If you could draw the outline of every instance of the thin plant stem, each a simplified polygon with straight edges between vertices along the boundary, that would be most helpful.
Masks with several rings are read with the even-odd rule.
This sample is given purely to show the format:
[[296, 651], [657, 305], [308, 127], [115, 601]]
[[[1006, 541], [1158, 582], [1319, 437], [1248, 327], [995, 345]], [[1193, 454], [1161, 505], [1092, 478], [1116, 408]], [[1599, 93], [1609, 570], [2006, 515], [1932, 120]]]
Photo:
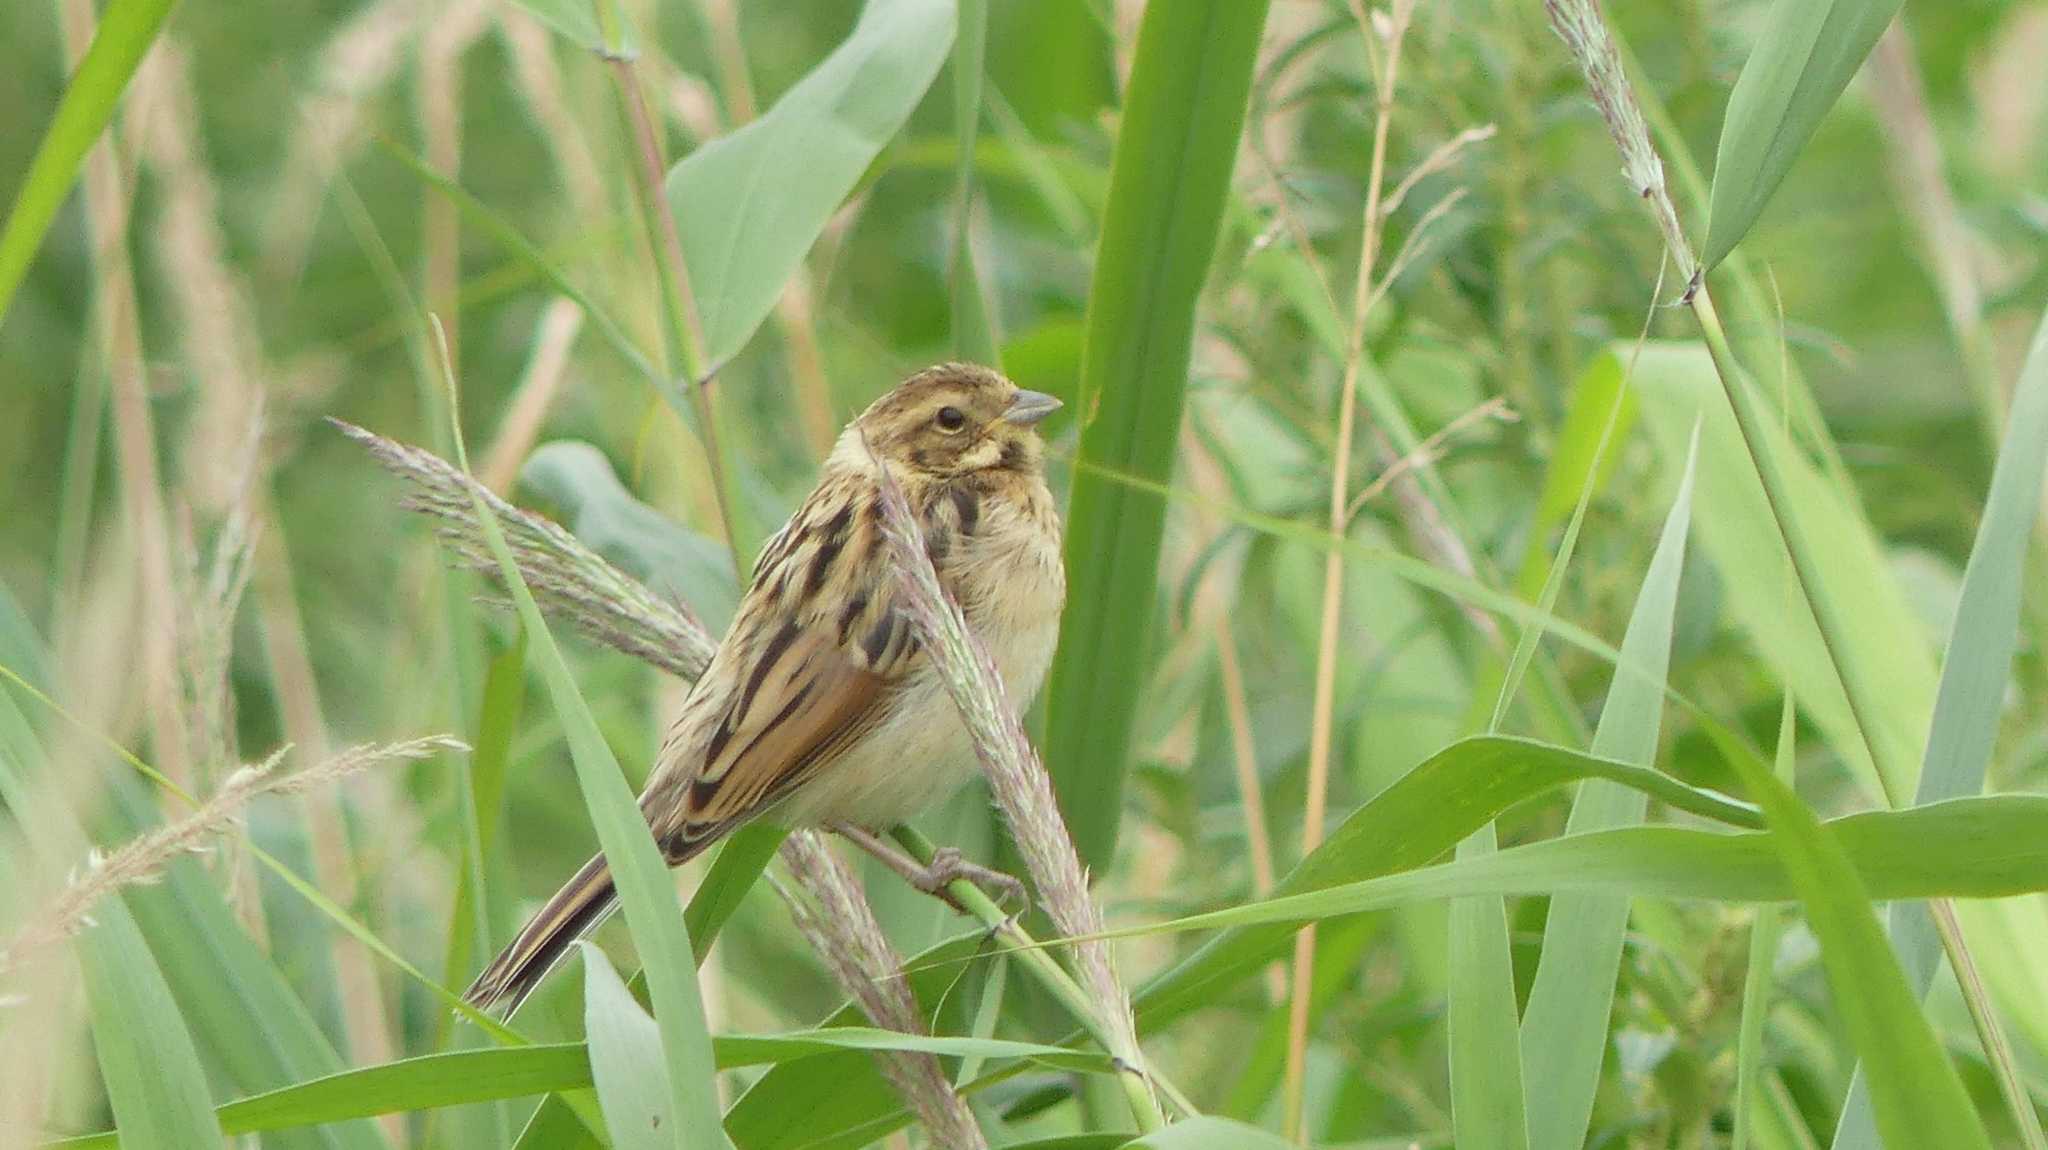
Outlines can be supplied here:
[[[1821, 579], [1819, 557], [1798, 525], [1789, 488], [1773, 446], [1765, 439], [1767, 416], [1755, 395], [1741, 381], [1740, 368], [1703, 280], [1689, 301], [1736, 419], [1744, 451], [1759, 476], [1780, 538], [1792, 562], [1796, 579], [1847, 700], [1859, 738], [1871, 760], [1888, 805], [1899, 809], [1913, 801], [1900, 790], [1915, 765], [1902, 759], [1889, 743], [1873, 737], [1884, 708], [1883, 693], [1869, 681], [1862, 663], [1846, 656], [1845, 645], [1852, 628], [1837, 600], [1829, 596]], [[1976, 968], [1947, 900], [1930, 900], [1929, 910], [1945, 953], [1958, 980], [1980, 1044], [2031, 1150], [2048, 1147], [2026, 1088], [2013, 1061], [2010, 1046], [1982, 980], [1962, 977]]]
[[[969, 879], [959, 878], [946, 885], [946, 893], [1010, 948], [1009, 952], [1038, 983], [1058, 1000], [1102, 1049], [1113, 1052], [1120, 1046], [1113, 1026], [1103, 1017], [1103, 1008], [1018, 921]], [[1147, 1082], [1147, 1072], [1117, 1057], [1117, 1079], [1140, 1129], [1148, 1132], [1164, 1127], [1164, 1116]], [[930, 865], [937, 851], [933, 843], [916, 829], [901, 824], [891, 832], [891, 837], [920, 864]], [[1170, 1094], [1178, 1094], [1154, 1077], [1152, 1081]]]
[[[687, 390], [705, 453], [722, 528], [740, 575], [752, 569], [752, 542], [735, 503], [708, 379], [703, 375], [704, 341], [687, 276], [677, 225], [666, 195], [666, 166], [655, 121], [632, 59], [610, 52], [605, 58], [613, 73], [627, 120], [634, 163], [629, 163], [643, 214], [663, 297], [666, 342], [680, 374], [676, 385]], [[610, 12], [610, 4], [599, 4], [600, 14]]]
[[[1394, 97], [1397, 86], [1401, 45], [1413, 11], [1413, 0], [1395, 0], [1387, 33], [1385, 67], [1377, 88], [1376, 116], [1363, 222], [1364, 233], [1354, 292], [1354, 308], [1339, 402], [1338, 428], [1329, 493], [1329, 531], [1341, 537], [1346, 531], [1350, 482], [1349, 467], [1356, 425], [1357, 399], [1367, 320], [1374, 297], [1373, 282], [1381, 236], [1381, 202]], [[1300, 847], [1305, 856], [1321, 844], [1327, 813], [1336, 665], [1344, 581], [1343, 554], [1332, 548], [1325, 559], [1310, 738], [1308, 774]], [[1289, 1139], [1298, 1142], [1303, 1138], [1308, 1019], [1317, 931], [1312, 924], [1296, 934], [1284, 1082], [1284, 1128]], [[1360, 30], [1370, 44], [1374, 34], [1371, 21], [1358, 11]]]

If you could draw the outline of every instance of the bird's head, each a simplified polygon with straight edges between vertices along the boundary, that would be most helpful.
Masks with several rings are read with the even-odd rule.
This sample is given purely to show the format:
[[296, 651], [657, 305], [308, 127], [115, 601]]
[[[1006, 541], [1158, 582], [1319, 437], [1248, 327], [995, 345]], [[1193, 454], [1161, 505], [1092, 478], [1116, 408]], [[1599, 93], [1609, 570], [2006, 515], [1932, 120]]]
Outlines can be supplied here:
[[914, 478], [944, 480], [979, 472], [1012, 471], [1034, 476], [1040, 471], [1042, 447], [1035, 425], [1062, 405], [1054, 396], [1021, 388], [990, 368], [950, 362], [918, 372], [875, 401], [846, 429], [834, 454], [860, 466], [869, 450], [890, 464], [892, 472]]

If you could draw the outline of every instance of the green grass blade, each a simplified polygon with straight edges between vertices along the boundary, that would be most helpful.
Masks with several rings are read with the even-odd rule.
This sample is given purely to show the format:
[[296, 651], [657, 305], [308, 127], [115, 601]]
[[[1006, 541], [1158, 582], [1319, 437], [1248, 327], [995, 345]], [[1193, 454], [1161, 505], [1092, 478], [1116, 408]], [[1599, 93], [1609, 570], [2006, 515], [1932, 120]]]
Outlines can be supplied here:
[[[221, 1132], [232, 1135], [276, 1131], [301, 1126], [589, 1088], [596, 1082], [588, 1043], [577, 1042], [444, 1052], [350, 1070], [224, 1104], [215, 1111]], [[1100, 1073], [1110, 1070], [1106, 1056], [1042, 1044], [991, 1039], [903, 1034], [859, 1026], [834, 1027], [772, 1035], [724, 1035], [713, 1040], [719, 1069], [782, 1065], [829, 1056], [887, 1050], [921, 1051], [945, 1056], [1025, 1060], [1066, 1070]], [[92, 1150], [124, 1144], [115, 1130], [53, 1142], [49, 1150]]]
[[584, 1006], [590, 1068], [607, 1127], [617, 1150], [658, 1150], [685, 1145], [689, 1140], [678, 1131], [664, 1069], [661, 1036], [653, 1019], [640, 1007], [601, 950], [586, 941], [578, 946], [585, 970]]
[[[1993, 748], [2017, 639], [2025, 561], [2039, 507], [2044, 464], [2048, 464], [2048, 316], [2043, 316], [2014, 392], [2003, 445], [1996, 463], [1983, 516], [1965, 573], [1943, 667], [1916, 802], [1924, 803], [1979, 793]], [[1915, 995], [1925, 997], [1940, 962], [1940, 941], [1925, 906], [1898, 903], [1889, 910], [1891, 941]], [[1833, 1143], [1837, 1150], [1870, 1150], [1879, 1144], [1865, 1077], [1855, 1075]]]
[[92, 43], [78, 65], [22, 179], [0, 234], [0, 320], [4, 317], [49, 228], [75, 182], [83, 160], [108, 123], [121, 96], [142, 59], [153, 42], [176, 0], [115, 0], [102, 15]]
[[[1769, 1014], [1775, 961], [1782, 930], [1782, 916], [1777, 906], [1761, 904], [1753, 913], [1738, 1038], [1735, 1100], [1732, 1105], [1733, 1123], [1731, 1150], [1745, 1150], [1764, 1106], [1758, 1096], [1763, 1068], [1763, 1032]], [[1791, 784], [1795, 765], [1796, 711], [1792, 696], [1786, 695], [1782, 709], [1774, 772], [1779, 780]]]
[[[1962, 1083], [1920, 1007], [1919, 997], [1896, 961], [1871, 906], [1874, 883], [1867, 887], [1851, 859], [1849, 835], [1825, 828], [1790, 788], [1747, 759], [1740, 756], [1731, 760], [1770, 818], [1773, 841], [1819, 943], [1834, 1003], [1862, 1060], [1884, 1145], [1989, 1150], [1990, 1142]], [[1878, 816], [1902, 821], [1932, 810], [1997, 800], [1960, 800]], [[1934, 863], [1926, 841], [1898, 844], [1922, 870]]]
[[[692, 944], [665, 865], [613, 754], [603, 736], [512, 557], [500, 525], [489, 504], [472, 494], [475, 511], [499, 565], [501, 580], [512, 594], [534, 658], [540, 667], [568, 741], [579, 784], [618, 892], [628, 926], [645, 963], [659, 1032], [673, 1114], [672, 1144], [682, 1148], [686, 1134], [721, 1128], [711, 1048], [696, 980]], [[461, 466], [468, 470], [458, 419], [453, 429]]]
[[[1342, 821], [1325, 843], [1276, 884], [1275, 895], [1292, 895], [1425, 865], [1508, 808], [1546, 790], [1588, 778], [1607, 778], [1644, 790], [1660, 800], [1707, 817], [1749, 826], [1762, 825], [1755, 810], [1686, 787], [1658, 771], [1600, 760], [1564, 748], [1517, 738], [1488, 736], [1463, 740], [1429, 758]], [[1182, 1013], [1214, 1001], [1226, 986], [1252, 974], [1291, 945], [1292, 933], [1287, 928], [1263, 927], [1227, 932], [1148, 984], [1135, 998], [1140, 1024], [1153, 1030]]]
[[[1449, 965], [1448, 1023], [1450, 1091], [1455, 1138], [1464, 1144], [1519, 1150], [1529, 1145], [1516, 996], [1505, 906], [1500, 897], [1457, 899], [1449, 910]], [[1481, 862], [1497, 856], [1495, 829], [1490, 821], [1457, 847], [1458, 862]]]
[[788, 832], [770, 823], [758, 823], [741, 827], [722, 842], [686, 909], [686, 921], [693, 939], [698, 941], [701, 950], [706, 952], [779, 849]]
[[[1799, 875], [1778, 857], [1784, 833], [1721, 833], [1669, 826], [1637, 826], [1572, 835], [1351, 883], [1261, 900], [1155, 924], [1110, 930], [1106, 938], [1133, 938], [1188, 931], [1276, 924], [1286, 927], [1425, 901], [1473, 897], [1549, 895], [1572, 892], [1725, 902], [1770, 902], [1802, 897]], [[2048, 842], [2019, 844], [2024, 837], [2048, 835], [2048, 797], [2000, 796], [1847, 816], [1825, 825], [1839, 840], [1845, 876], [1878, 900], [1943, 897], [1998, 898], [2048, 891]]]
[[955, 36], [956, 6], [948, 0], [870, 0], [849, 38], [755, 121], [698, 149], [671, 168], [666, 184], [704, 331], [706, 363], [718, 363], [738, 352], [772, 309], [788, 279], [884, 145], [894, 137], [944, 65]]
[[[1629, 912], [1627, 897], [1567, 895], [1551, 901], [1544, 931], [1544, 943], [1523, 1022], [1523, 1066], [1529, 1098], [1530, 1144], [1538, 1150], [1576, 1150], [1586, 1139], [1605, 1053], [1615, 985]], [[1697, 434], [1622, 642], [1623, 661], [1613, 678], [1591, 749], [1595, 756], [1647, 766], [1654, 762], [1663, 711], [1673, 623], [1690, 524], [1697, 446]], [[1601, 779], [1581, 783], [1566, 828], [1568, 835], [1641, 823], [1648, 801], [1643, 793]]]
[[[245, 932], [209, 875], [196, 859], [184, 858], [170, 864], [157, 884], [129, 889], [121, 899], [143, 934], [193, 1035], [237, 1088], [254, 1092], [341, 1069], [341, 1060], [280, 971]], [[66, 808], [45, 804], [32, 808], [22, 787], [30, 766], [43, 760], [42, 744], [10, 693], [0, 690], [0, 799], [13, 809], [38, 809], [37, 825], [79, 845], [81, 855], [87, 837]], [[118, 775], [110, 781], [109, 828], [112, 836], [126, 840], [155, 823], [160, 816], [146, 792], [130, 777]], [[45, 659], [38, 640], [0, 587], [0, 650], [8, 667], [21, 666], [38, 675]], [[367, 1123], [350, 1123], [279, 1139], [272, 1147], [338, 1150], [389, 1150], [380, 1132]], [[17, 687], [40, 688], [7, 672]]]
[[[910, 1116], [867, 1054], [847, 1051], [806, 1059], [775, 1067], [752, 1084], [731, 1106], [726, 1117], [727, 1132], [739, 1150], [811, 1150], [826, 1147], [864, 1147], [909, 1123]], [[966, 962], [981, 949], [986, 938], [977, 934], [952, 938], [911, 957], [904, 965], [907, 981], [922, 1010], [931, 1014], [966, 970]], [[859, 1025], [866, 1020], [858, 1007], [848, 1004], [823, 1021], [820, 1028]]]
[[1748, 231], [1813, 134], [1902, 5], [1902, 0], [1776, 0], [1729, 98], [1721, 132], [1710, 199], [1708, 235], [1703, 250], [1703, 266], [1711, 270]]
[[96, 925], [81, 938], [77, 947], [98, 1060], [116, 1122], [130, 1150], [178, 1150], [218, 1143], [220, 1136], [196, 1046], [173, 999], [169, 987], [138, 926], [116, 898], [95, 907]]
[[[1197, 301], [1217, 243], [1267, 0], [1186, 0], [1148, 7], [1141, 22], [1112, 167], [1110, 191], [1091, 285], [1076, 417], [1082, 422], [1078, 460], [1156, 482], [1168, 478], [1179, 434]], [[1134, 712], [1145, 678], [1165, 508], [1163, 499], [1107, 481], [1092, 470], [1076, 468], [1068, 512], [1066, 550], [1069, 589], [1058, 654], [1047, 687], [1045, 755], [1062, 808], [1084, 864], [1105, 868], [1113, 855]]]

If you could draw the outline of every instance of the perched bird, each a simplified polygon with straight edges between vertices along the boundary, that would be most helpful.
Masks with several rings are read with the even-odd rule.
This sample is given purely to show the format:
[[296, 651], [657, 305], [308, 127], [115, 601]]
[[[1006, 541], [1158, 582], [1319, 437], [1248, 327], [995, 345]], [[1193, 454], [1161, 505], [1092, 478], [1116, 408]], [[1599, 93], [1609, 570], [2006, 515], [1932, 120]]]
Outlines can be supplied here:
[[[885, 830], [955, 791], [975, 770], [971, 741], [941, 678], [902, 610], [882, 534], [878, 460], [918, 517], [936, 572], [999, 667], [1009, 696], [1021, 707], [1036, 693], [1052, 657], [1065, 590], [1057, 510], [1044, 479], [1037, 423], [1061, 405], [1049, 395], [1019, 388], [993, 370], [968, 364], [944, 364], [919, 372], [873, 403], [842, 432], [812, 493], [763, 549], [734, 620], [668, 733], [639, 804], [670, 866], [683, 864], [740, 824], [759, 817], [790, 826], [819, 826], [855, 833]], [[608, 913], [616, 891], [601, 855], [552, 896], [465, 993], [476, 1005], [516, 1007], [566, 951]]]

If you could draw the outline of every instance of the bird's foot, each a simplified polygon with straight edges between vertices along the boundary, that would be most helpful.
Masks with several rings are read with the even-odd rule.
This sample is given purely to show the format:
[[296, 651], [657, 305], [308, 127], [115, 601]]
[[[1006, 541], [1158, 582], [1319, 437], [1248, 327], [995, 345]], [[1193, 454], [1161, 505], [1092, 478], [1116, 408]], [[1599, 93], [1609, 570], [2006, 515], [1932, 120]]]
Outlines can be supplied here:
[[1014, 900], [1020, 913], [1028, 904], [1028, 893], [1023, 883], [1013, 876], [967, 860], [953, 847], [943, 847], [936, 850], [929, 864], [922, 863], [889, 841], [864, 828], [843, 824], [829, 828], [871, 855], [905, 880], [913, 888], [937, 898], [962, 914], [972, 914], [951, 888], [957, 882], [966, 882], [993, 896], [1000, 908]]

